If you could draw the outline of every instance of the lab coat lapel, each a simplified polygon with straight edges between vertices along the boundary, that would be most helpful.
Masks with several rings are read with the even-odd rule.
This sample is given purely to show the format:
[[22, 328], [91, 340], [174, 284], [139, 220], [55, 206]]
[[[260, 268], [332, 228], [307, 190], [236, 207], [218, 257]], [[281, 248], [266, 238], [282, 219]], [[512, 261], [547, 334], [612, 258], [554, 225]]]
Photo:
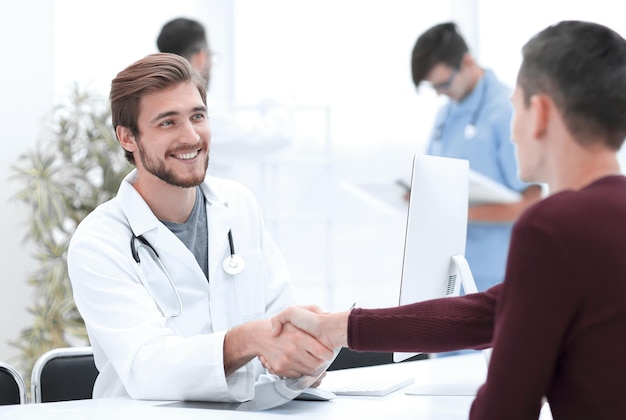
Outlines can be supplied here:
[[[132, 184], [136, 176], [136, 170], [133, 170], [123, 181], [118, 192], [121, 202], [122, 209], [127, 219], [131, 229], [136, 236], [143, 235], [146, 239], [159, 253], [164, 252], [170, 254], [183, 263], [188, 267], [196, 267], [197, 263], [194, 256], [178, 238], [163, 224], [156, 217], [140, 195], [134, 188]], [[201, 273], [199, 266], [197, 271]]]
[[206, 184], [202, 184], [202, 188], [206, 199], [209, 253], [209, 282], [218, 278], [218, 273], [222, 270], [221, 266], [222, 262], [228, 251], [228, 233], [231, 228], [232, 218], [232, 211], [228, 206], [228, 202], [218, 196], [216, 192]]
[[[138, 236], [143, 235], [156, 228], [159, 222], [155, 215], [152, 212], [147, 204], [132, 185], [136, 178], [137, 169], [135, 169], [125, 177], [120, 186], [117, 196], [119, 198], [122, 210], [134, 235]], [[156, 238], [152, 237], [148, 240]]]

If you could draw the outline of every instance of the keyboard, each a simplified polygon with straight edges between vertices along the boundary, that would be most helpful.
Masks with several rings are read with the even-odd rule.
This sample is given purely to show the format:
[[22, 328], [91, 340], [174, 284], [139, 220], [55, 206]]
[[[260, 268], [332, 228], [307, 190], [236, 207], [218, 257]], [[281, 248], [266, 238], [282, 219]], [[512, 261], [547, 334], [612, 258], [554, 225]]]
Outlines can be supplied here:
[[428, 384], [419, 384], [413, 385], [404, 390], [406, 395], [429, 396], [475, 396], [482, 383], [432, 383]]
[[384, 396], [390, 393], [406, 386], [414, 382], [414, 378], [410, 376], [398, 376], [396, 377], [381, 377], [369, 378], [352, 383], [338, 384], [337, 385], [327, 389], [338, 395], [363, 396]]

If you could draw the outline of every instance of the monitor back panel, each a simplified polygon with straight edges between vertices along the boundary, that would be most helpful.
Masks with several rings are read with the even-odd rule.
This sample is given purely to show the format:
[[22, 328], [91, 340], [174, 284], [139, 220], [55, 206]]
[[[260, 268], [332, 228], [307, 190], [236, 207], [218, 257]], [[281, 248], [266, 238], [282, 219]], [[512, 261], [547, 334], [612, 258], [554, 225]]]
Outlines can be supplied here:
[[468, 180], [469, 166], [468, 161], [464, 160], [423, 155], [416, 155], [414, 160], [405, 241], [399, 304], [403, 304], [443, 297], [450, 294], [451, 282], [456, 281], [450, 278], [452, 264], [451, 257], [455, 255], [464, 255], [467, 229], [468, 197]]

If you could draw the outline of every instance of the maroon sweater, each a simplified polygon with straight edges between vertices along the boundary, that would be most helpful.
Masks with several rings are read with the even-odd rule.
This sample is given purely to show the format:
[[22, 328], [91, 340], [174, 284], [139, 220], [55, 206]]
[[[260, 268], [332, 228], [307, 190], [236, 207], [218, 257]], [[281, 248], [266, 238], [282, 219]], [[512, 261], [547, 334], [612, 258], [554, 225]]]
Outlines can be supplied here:
[[564, 191], [549, 197], [527, 210], [514, 227], [504, 283], [481, 293], [454, 298], [445, 298], [393, 308], [372, 310], [356, 309], [350, 314], [348, 332], [349, 348], [362, 351], [409, 351], [438, 352], [468, 348], [480, 349], [493, 346], [486, 384], [481, 387], [471, 410], [471, 419], [537, 419], [542, 397], [547, 396], [554, 419], [626, 419], [626, 250], [626, 177], [612, 176], [597, 181], [579, 191]]

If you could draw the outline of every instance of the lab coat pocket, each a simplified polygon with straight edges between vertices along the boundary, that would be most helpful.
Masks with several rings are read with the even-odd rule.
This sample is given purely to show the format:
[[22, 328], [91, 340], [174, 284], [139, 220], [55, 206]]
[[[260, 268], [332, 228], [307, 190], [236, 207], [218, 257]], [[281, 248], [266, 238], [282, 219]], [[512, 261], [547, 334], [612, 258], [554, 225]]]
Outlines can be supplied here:
[[243, 322], [264, 318], [265, 310], [265, 283], [263, 277], [265, 274], [261, 250], [257, 250], [259, 249], [241, 253], [240, 255], [245, 262], [245, 269], [239, 274], [231, 275], [235, 284], [239, 309]]

